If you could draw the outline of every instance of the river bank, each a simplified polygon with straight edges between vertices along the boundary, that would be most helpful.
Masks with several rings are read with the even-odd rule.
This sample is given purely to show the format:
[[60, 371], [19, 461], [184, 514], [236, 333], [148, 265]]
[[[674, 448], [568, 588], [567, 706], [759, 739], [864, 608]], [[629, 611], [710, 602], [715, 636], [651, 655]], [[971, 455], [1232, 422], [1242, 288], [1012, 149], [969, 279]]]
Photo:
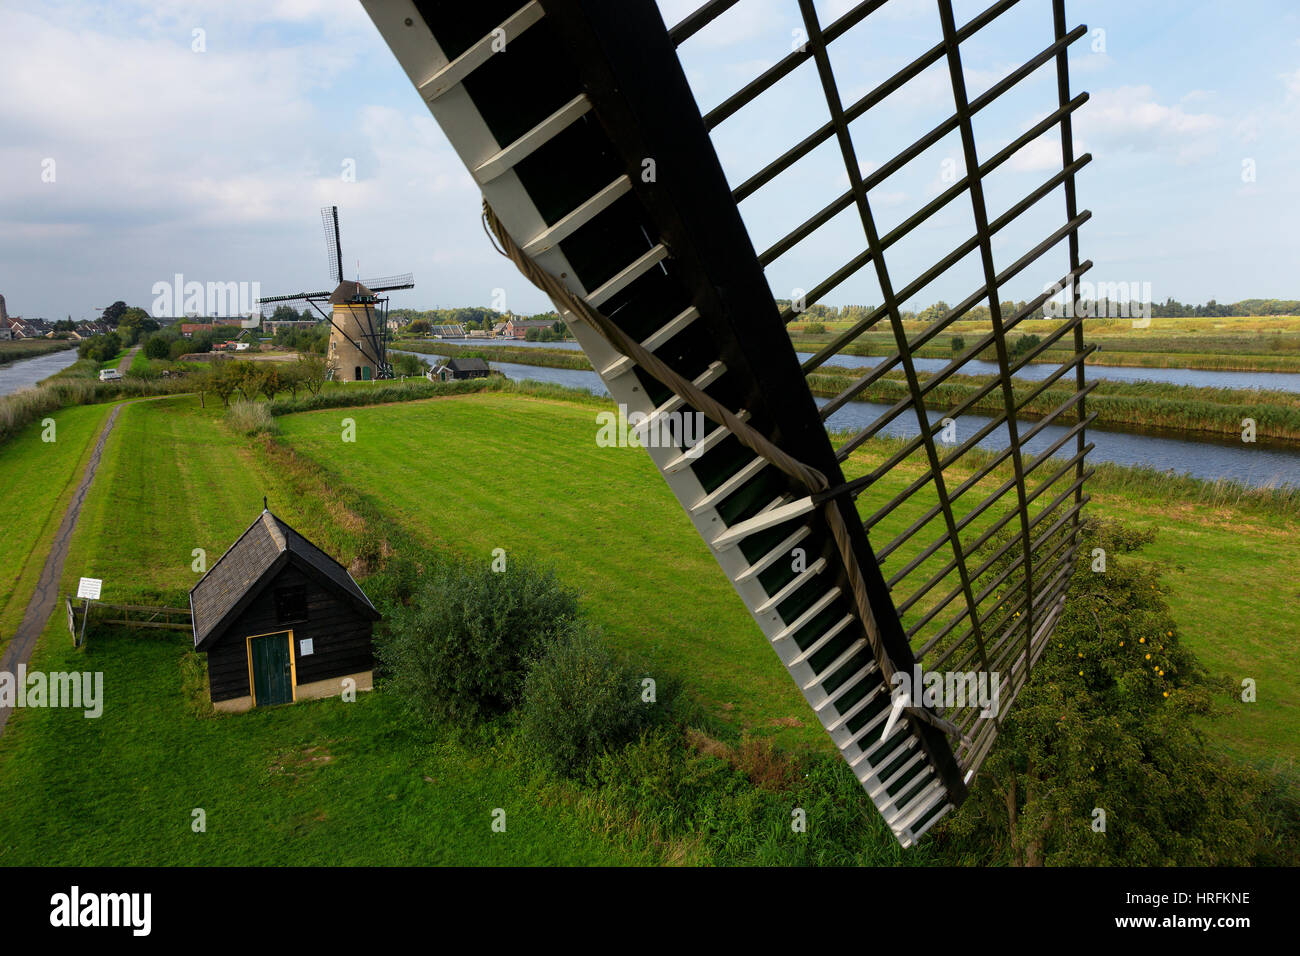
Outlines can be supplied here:
[[[1234, 441], [1192, 440], [1154, 432], [1132, 433], [1093, 426], [1086, 432], [1094, 446], [1089, 462], [1139, 469], [1164, 478], [1208, 482], [1232, 482], [1253, 489], [1300, 489], [1300, 450]], [[546, 383], [584, 391], [595, 396], [608, 397], [608, 391], [595, 371], [493, 361], [491, 366], [512, 381]], [[852, 400], [826, 418], [829, 431], [854, 433], [872, 424], [890, 409], [886, 404]], [[879, 434], [887, 438], [911, 438], [920, 432], [916, 414], [909, 410], [895, 417]], [[1071, 423], [1043, 426], [1025, 446], [1029, 454], [1042, 453], [1067, 432]], [[969, 411], [957, 421], [954, 447], [990, 422], [990, 417]], [[977, 446], [989, 452], [1005, 447], [1007, 440], [1004, 426], [993, 429]], [[939, 422], [942, 412], [927, 415], [933, 424]], [[824, 406], [830, 399], [817, 397], [818, 406]], [[1065, 456], [1073, 452], [1072, 442], [1066, 445]]]
[[[1295, 380], [1277, 384], [1296, 388], [1215, 387], [1127, 379], [1097, 379], [1088, 401], [1088, 411], [1098, 413], [1097, 424], [1119, 430], [1199, 441], [1242, 442], [1244, 418], [1254, 421], [1255, 441], [1300, 450], [1300, 375]], [[475, 345], [469, 346], [443, 342], [402, 343], [402, 349], [427, 355], [480, 357], [490, 362], [594, 372], [580, 348]], [[814, 395], [833, 400], [877, 363], [837, 355], [834, 364], [817, 369], [808, 379]], [[978, 375], [953, 375], [931, 391], [927, 407], [940, 412], [955, 407], [980, 391], [987, 381]], [[854, 397], [860, 401], [893, 404], [907, 395], [903, 372], [893, 369]], [[1027, 418], [1045, 415], [1068, 398], [1069, 387], [1049, 387], [1024, 408]], [[1023, 402], [1056, 367], [1040, 365], [1026, 367], [1014, 380], [1017, 399]], [[973, 404], [971, 411], [999, 412], [1003, 399], [998, 389]], [[948, 361], [919, 359], [916, 364], [920, 373], [929, 374], [945, 367]], [[973, 370], [995, 374], [996, 364], [980, 363]]]

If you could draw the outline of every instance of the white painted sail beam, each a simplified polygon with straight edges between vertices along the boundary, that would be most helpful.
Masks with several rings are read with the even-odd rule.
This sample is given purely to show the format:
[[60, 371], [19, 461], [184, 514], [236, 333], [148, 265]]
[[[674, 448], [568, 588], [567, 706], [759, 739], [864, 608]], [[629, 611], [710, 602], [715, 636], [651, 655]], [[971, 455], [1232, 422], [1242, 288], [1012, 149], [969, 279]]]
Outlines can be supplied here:
[[810, 496], [759, 513], [751, 518], [733, 525], [711, 541], [714, 550], [722, 550], [736, 546], [741, 541], [753, 534], [811, 512], [815, 507]]
[[591, 109], [591, 102], [585, 94], [580, 94], [509, 145], [475, 168], [474, 175], [479, 185], [492, 181], [515, 166], [566, 129]]
[[523, 245], [523, 250], [530, 258], [536, 258], [554, 247], [561, 241], [571, 235], [631, 190], [631, 179], [625, 173], [555, 223], [536, 235]]
[[541, 19], [543, 15], [541, 4], [533, 0], [481, 39], [418, 86], [421, 95], [429, 102], [436, 100], [461, 83], [498, 51], [507, 48], [508, 43]]

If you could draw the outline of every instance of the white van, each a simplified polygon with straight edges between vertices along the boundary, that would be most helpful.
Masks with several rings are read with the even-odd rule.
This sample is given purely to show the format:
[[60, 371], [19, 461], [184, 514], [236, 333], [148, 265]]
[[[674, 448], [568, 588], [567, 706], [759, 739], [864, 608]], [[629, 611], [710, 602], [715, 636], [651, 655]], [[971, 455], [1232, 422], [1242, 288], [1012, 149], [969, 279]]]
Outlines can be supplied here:
[[123, 377], [116, 368], [110, 368], [108, 369], [104, 369], [99, 372], [99, 381], [112, 381], [119, 380]]

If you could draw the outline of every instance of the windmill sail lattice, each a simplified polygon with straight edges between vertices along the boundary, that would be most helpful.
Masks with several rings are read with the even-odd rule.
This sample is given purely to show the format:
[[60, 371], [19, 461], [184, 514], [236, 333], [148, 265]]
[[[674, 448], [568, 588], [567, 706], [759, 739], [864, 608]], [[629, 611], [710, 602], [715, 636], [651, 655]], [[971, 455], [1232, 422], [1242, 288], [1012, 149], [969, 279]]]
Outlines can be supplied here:
[[[932, 44], [893, 75], [851, 98], [834, 65], [886, 0], [868, 0], [823, 23], [815, 0], [788, 0], [807, 41], [702, 114], [677, 50], [715, 26], [737, 0], [712, 0], [670, 30], [650, 0], [486, 0], [476, 4], [362, 0], [369, 14], [473, 176], [516, 261], [563, 283], [555, 299], [615, 400], [653, 420], [691, 408], [692, 386], [735, 415], [732, 426], [715, 421], [695, 447], [651, 447], [648, 452], [824, 728], [900, 842], [907, 847], [960, 801], [1060, 616], [1077, 546], [1086, 470], [1085, 347], [1077, 309], [1051, 324], [1037, 345], [1012, 351], [1007, 335], [1053, 300], [1050, 291], [1013, 306], [999, 294], [1014, 282], [1069, 288], [1092, 264], [1079, 260], [1075, 175], [1091, 158], [1073, 155], [1071, 116], [1087, 99], [1070, 93], [1066, 50], [1087, 28], [1067, 29], [1064, 0], [1026, 0], [1041, 13], [1042, 42], [1030, 56], [977, 93], [962, 57], [966, 45], [1019, 4], [1001, 0], [959, 25], [950, 0], [940, 0]], [[727, 179], [714, 144], [729, 122], [763, 95], [813, 75], [822, 123], [782, 149], [779, 117], [767, 126], [761, 169]], [[897, 98], [909, 81], [943, 73], [948, 107], [938, 124], [870, 165], [856, 123]], [[801, 309], [866, 276], [874, 278], [882, 302], [801, 362], [787, 329]], [[994, 712], [972, 702], [892, 706], [889, 676], [919, 665], [931, 671], [999, 674], [1003, 686]], [[890, 177], [943, 141], [954, 143], [956, 173], [907, 219], [887, 224], [873, 199]], [[846, 218], [857, 233], [800, 297], [780, 300], [767, 281], [788, 254]], [[1010, 141], [977, 142], [976, 122], [1039, 70], [1052, 72], [1052, 96]], [[904, 320], [904, 305], [938, 279], [960, 275], [962, 263], [975, 263], [970, 294], [922, 327]], [[782, 175], [833, 150], [847, 187], [826, 202], [789, 189]], [[997, 174], [1044, 143], [1055, 138], [1055, 169], [1007, 204]], [[741, 209], [775, 194], [797, 225], [757, 250]], [[947, 246], [918, 269], [898, 251], [961, 205], [973, 226], [965, 232], [938, 231]], [[991, 324], [936, 369], [925, 350], [977, 306], [987, 306]], [[847, 364], [845, 348], [873, 330], [889, 332], [890, 353], [870, 368]], [[884, 389], [897, 397], [844, 434], [830, 434], [854, 400]], [[746, 438], [751, 432], [827, 483], [815, 491]], [[1026, 363], [1069, 354], [1046, 379], [1015, 379]], [[943, 440], [944, 421], [983, 421], [959, 442]], [[1012, 240], [1039, 223], [1046, 209], [1054, 220], [1021, 249]], [[910, 419], [911, 437], [873, 443]], [[646, 351], [615, 347], [624, 336]]]

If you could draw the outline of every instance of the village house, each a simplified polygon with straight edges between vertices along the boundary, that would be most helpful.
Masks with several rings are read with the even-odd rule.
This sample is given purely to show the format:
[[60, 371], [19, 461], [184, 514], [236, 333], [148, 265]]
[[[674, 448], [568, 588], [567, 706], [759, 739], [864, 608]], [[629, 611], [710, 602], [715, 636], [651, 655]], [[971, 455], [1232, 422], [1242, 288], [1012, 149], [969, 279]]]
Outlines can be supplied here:
[[506, 322], [502, 333], [506, 338], [525, 339], [529, 329], [551, 329], [554, 320], [521, 320], [512, 318]]
[[20, 317], [7, 316], [0, 324], [4, 324], [8, 330], [10, 339], [28, 339], [46, 337], [52, 337], [54, 333], [53, 325], [45, 320], [37, 319], [24, 319]]
[[105, 334], [113, 330], [108, 325], [108, 324], [98, 320], [96, 321], [85, 321], [77, 323], [75, 327], [70, 334], [74, 338], [79, 340]]

